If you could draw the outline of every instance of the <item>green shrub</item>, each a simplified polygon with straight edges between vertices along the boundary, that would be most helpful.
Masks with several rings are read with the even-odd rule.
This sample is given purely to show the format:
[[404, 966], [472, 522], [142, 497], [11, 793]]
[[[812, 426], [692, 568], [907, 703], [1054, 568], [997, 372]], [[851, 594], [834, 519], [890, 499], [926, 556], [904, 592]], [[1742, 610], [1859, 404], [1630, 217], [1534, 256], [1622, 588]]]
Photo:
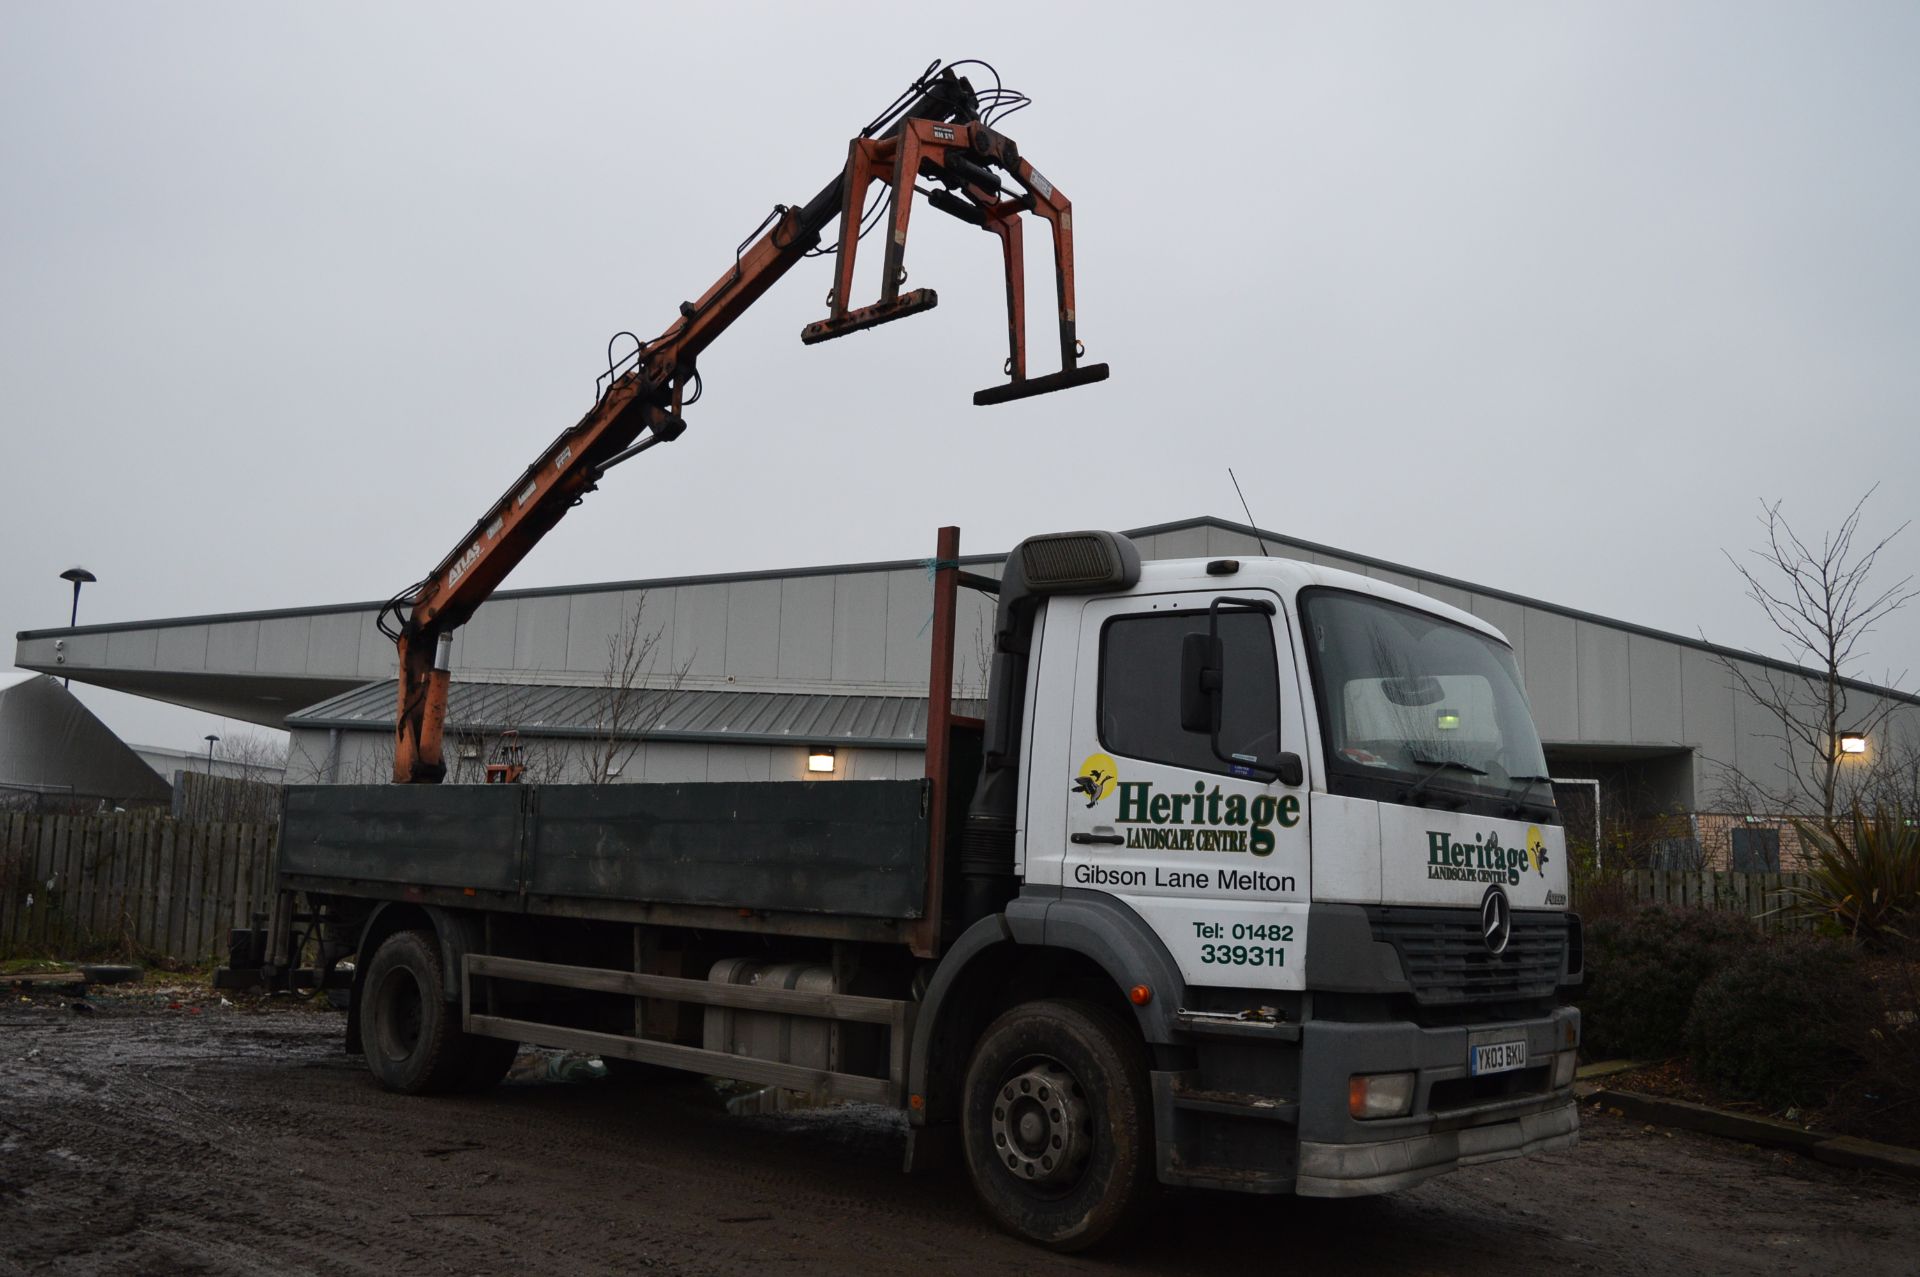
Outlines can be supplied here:
[[1748, 917], [1727, 911], [1650, 905], [1625, 918], [1599, 919], [1586, 929], [1586, 981], [1578, 1001], [1583, 1013], [1583, 1039], [1588, 1059], [1619, 1057], [1650, 1059], [1679, 1054], [1684, 1048], [1684, 1031], [1697, 991], [1721, 966], [1762, 944], [1761, 931]]
[[1862, 1029], [1869, 1017], [1869, 990], [1856, 952], [1846, 944], [1814, 937], [1780, 937], [1723, 965], [1699, 987], [1685, 1030], [1685, 1045], [1695, 1076], [1728, 1097], [1758, 1101], [1774, 1107], [1821, 1105], [1859, 1069]]
[[1793, 889], [1803, 909], [1874, 948], [1883, 950], [1920, 940], [1913, 925], [1920, 910], [1920, 829], [1908, 820], [1902, 808], [1882, 806], [1869, 817], [1856, 807], [1843, 827], [1827, 830], [1796, 821], [1796, 826], [1809, 852], [1811, 886]]

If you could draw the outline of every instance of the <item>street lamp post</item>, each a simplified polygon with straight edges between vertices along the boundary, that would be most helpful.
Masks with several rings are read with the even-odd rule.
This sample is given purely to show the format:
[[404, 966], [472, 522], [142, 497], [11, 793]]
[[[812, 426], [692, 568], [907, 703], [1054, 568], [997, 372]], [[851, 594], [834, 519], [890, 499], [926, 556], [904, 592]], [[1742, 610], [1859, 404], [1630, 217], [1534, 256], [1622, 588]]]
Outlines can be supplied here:
[[209, 734], [205, 736], [208, 748], [208, 775], [212, 776], [214, 768], [214, 745], [219, 741], [220, 737], [214, 734]]
[[[60, 574], [61, 578], [72, 582], [73, 588], [70, 618], [70, 628], [77, 626], [77, 609], [81, 588], [84, 583], [97, 581], [97, 577], [89, 571], [76, 565]], [[63, 686], [70, 686], [70, 677], [63, 680]]]

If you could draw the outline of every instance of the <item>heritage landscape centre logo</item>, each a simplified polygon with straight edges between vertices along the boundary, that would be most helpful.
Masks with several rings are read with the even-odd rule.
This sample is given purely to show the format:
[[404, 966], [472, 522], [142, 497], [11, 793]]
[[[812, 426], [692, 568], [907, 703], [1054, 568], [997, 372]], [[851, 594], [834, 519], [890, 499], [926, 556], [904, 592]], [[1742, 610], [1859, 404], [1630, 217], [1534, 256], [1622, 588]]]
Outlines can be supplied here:
[[1219, 785], [1196, 780], [1191, 792], [1156, 792], [1152, 781], [1122, 781], [1114, 760], [1102, 752], [1086, 757], [1070, 791], [1086, 800], [1086, 806], [1092, 809], [1118, 792], [1118, 807], [1114, 823], [1127, 826], [1125, 845], [1128, 849], [1242, 853], [1260, 856], [1270, 855], [1277, 845], [1273, 827], [1292, 828], [1299, 823], [1300, 802], [1297, 796], [1224, 792]]
[[1473, 841], [1456, 840], [1446, 831], [1428, 830], [1428, 879], [1435, 880], [1504, 883], [1510, 886], [1518, 884], [1523, 870], [1530, 868], [1544, 878], [1548, 856], [1545, 837], [1540, 827], [1529, 825], [1525, 846], [1503, 847], [1497, 830], [1474, 836]]

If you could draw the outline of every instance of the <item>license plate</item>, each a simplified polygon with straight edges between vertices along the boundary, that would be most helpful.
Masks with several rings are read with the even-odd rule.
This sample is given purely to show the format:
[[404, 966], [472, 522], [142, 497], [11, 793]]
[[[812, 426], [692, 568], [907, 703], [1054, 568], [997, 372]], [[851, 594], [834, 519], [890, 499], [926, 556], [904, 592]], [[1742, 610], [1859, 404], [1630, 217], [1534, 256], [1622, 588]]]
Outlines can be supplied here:
[[1524, 1068], [1527, 1064], [1527, 1043], [1523, 1040], [1474, 1046], [1470, 1048], [1470, 1072], [1473, 1077]]

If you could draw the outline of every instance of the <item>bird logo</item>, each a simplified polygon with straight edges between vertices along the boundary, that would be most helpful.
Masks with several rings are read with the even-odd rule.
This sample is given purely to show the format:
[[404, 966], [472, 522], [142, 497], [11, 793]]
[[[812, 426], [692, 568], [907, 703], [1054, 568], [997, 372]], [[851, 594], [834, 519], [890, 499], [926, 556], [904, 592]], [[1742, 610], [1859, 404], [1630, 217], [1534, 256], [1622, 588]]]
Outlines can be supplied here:
[[1071, 793], [1087, 796], [1087, 808], [1092, 808], [1111, 793], [1117, 782], [1117, 769], [1112, 758], [1104, 753], [1096, 753], [1088, 757], [1083, 763], [1072, 787]]
[[1548, 860], [1546, 842], [1543, 832], [1538, 826], [1529, 826], [1527, 836], [1527, 853], [1530, 865], [1543, 878]]

